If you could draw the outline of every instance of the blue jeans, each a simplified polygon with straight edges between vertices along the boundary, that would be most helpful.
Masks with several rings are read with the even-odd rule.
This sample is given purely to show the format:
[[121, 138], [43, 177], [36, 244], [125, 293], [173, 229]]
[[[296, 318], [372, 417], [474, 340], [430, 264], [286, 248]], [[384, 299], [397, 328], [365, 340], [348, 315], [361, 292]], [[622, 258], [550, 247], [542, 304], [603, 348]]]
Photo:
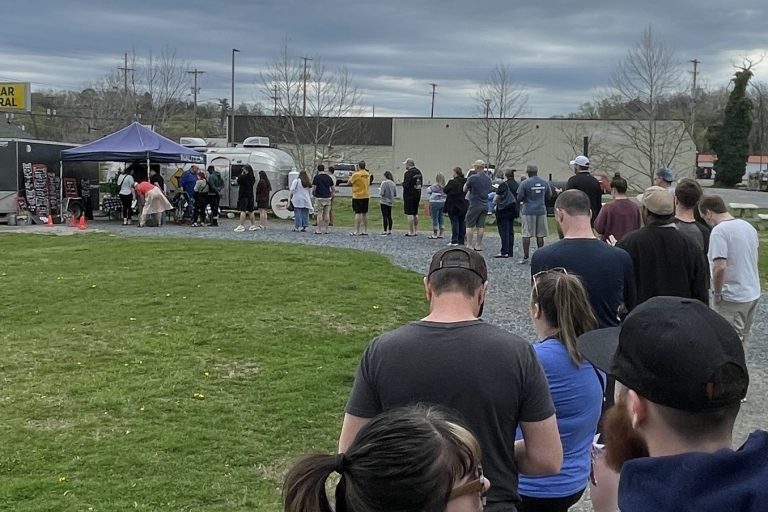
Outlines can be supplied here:
[[298, 229], [307, 228], [309, 225], [309, 208], [300, 208], [296, 207], [294, 213], [295, 228]]
[[503, 210], [501, 211], [497, 211], [496, 215], [498, 231], [501, 239], [501, 245], [500, 254], [512, 256], [514, 241], [514, 212], [507, 212]]
[[430, 202], [430, 209], [432, 221], [432, 229], [435, 231], [440, 230], [441, 232], [444, 228], [444, 222], [443, 215], [445, 202]]
[[465, 215], [456, 213], [449, 213], [449, 218], [451, 222], [452, 234], [451, 239], [451, 243], [463, 245], [465, 244], [466, 225], [465, 219]]

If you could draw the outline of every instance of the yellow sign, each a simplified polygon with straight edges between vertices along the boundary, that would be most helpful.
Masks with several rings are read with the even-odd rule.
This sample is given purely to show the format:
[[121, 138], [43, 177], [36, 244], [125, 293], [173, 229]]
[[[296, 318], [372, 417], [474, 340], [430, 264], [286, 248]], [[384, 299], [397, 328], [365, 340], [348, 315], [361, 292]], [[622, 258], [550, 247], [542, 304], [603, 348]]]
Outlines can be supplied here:
[[21, 111], [31, 111], [31, 88], [29, 82], [0, 82], [0, 110]]
[[179, 183], [179, 179], [182, 175], [183, 173], [183, 169], [178, 167], [174, 174], [170, 177], [170, 180], [172, 184], [176, 189], [180, 188]]

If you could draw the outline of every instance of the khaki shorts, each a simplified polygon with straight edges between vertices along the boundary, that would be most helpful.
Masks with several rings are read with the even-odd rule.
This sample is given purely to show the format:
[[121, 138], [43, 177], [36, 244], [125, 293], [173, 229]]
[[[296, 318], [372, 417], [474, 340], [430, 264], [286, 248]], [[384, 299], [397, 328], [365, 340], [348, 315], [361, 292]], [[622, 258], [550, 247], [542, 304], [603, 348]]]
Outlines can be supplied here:
[[743, 344], [747, 342], [750, 334], [755, 312], [759, 299], [745, 303], [740, 303], [723, 300], [719, 303], [714, 303], [714, 309], [735, 329]]
[[533, 237], [540, 238], [548, 237], [548, 224], [546, 215], [523, 215], [521, 219], [522, 221], [522, 225], [521, 236], [524, 238], [529, 238]]
[[465, 219], [467, 229], [468, 228], [484, 228], [485, 223], [485, 219], [487, 215], [487, 205], [484, 203], [477, 205], [471, 206], [467, 212]]
[[326, 214], [330, 214], [331, 204], [331, 198], [316, 198], [315, 203], [315, 213], [320, 216]]

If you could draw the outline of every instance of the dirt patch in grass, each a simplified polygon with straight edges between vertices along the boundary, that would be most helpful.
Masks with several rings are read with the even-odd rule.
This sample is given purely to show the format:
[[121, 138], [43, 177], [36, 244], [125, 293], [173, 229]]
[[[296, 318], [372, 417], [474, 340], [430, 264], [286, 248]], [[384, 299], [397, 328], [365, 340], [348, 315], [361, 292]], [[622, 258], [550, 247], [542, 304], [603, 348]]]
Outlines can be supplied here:
[[232, 362], [224, 363], [213, 365], [214, 376], [225, 379], [240, 380], [246, 380], [258, 374], [260, 370], [260, 368], [258, 364], [254, 362], [242, 362], [234, 361]]

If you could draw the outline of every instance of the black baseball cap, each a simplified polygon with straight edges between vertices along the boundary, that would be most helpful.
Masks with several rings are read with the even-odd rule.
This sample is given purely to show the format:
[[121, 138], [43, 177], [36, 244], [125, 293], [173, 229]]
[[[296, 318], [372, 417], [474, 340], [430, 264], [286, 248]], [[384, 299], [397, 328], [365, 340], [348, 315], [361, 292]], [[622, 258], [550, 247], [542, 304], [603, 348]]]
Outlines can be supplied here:
[[[638, 306], [629, 314], [620, 327], [600, 329], [586, 333], [578, 338], [578, 348], [585, 358], [626, 386], [654, 403], [685, 411], [701, 411], [716, 410], [736, 404], [746, 396], [749, 379], [742, 342], [733, 328], [724, 318], [698, 300], [676, 297], [661, 296], [652, 298]], [[727, 364], [732, 366], [728, 372], [720, 372]], [[727, 386], [722, 385], [724, 378], [732, 380]]]
[[428, 272], [427, 277], [431, 276], [436, 271], [447, 268], [458, 268], [468, 270], [478, 275], [484, 282], [487, 281], [487, 267], [484, 258], [476, 251], [462, 247], [448, 247], [438, 251], [433, 255]]

